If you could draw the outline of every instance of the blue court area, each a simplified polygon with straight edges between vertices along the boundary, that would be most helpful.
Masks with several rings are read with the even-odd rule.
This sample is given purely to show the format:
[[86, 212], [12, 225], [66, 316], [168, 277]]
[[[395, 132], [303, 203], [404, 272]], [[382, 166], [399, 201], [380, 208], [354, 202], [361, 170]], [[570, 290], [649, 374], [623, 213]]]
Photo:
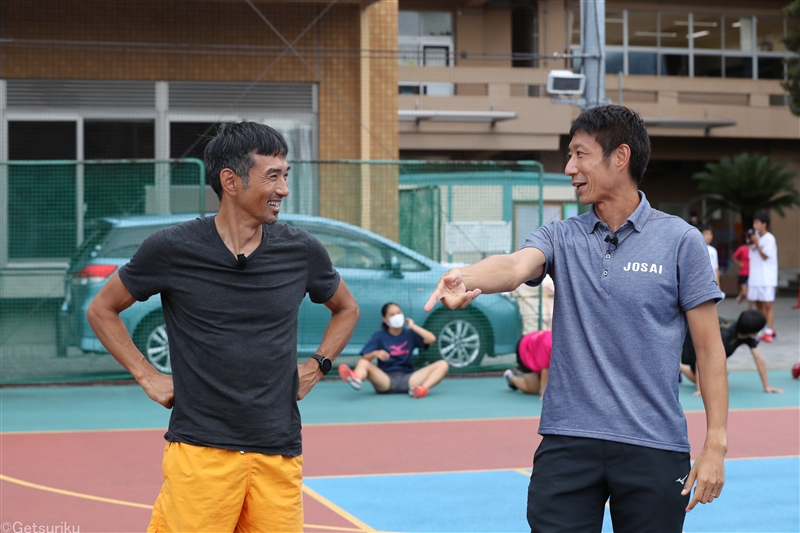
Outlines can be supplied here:
[[[528, 530], [525, 513], [529, 471], [506, 470], [491, 472], [471, 472], [306, 479], [306, 484], [377, 531], [438, 532], [507, 532]], [[800, 457], [787, 458], [730, 460], [726, 462], [726, 484], [722, 497], [711, 505], [700, 505], [687, 515], [684, 532], [800, 532]], [[603, 532], [613, 532], [609, 512], [606, 508]]]

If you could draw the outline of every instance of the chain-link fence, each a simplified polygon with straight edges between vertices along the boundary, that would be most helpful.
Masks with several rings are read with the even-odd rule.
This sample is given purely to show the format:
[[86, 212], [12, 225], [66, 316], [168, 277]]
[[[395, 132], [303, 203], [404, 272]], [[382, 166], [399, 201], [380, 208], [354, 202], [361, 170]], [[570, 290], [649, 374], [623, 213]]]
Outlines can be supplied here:
[[[515, 346], [523, 332], [549, 327], [548, 299], [540, 300], [538, 289], [521, 288], [513, 294], [483, 295], [466, 310], [451, 311], [439, 307], [427, 314], [421, 309], [441, 275], [454, 265], [468, 264], [490, 254], [513, 252], [540, 223], [570, 216], [578, 209], [567, 176], [544, 173], [538, 162], [432, 162], [292, 161], [289, 194], [282, 209], [281, 221], [306, 229], [320, 239], [361, 306], [361, 321], [341, 360], [354, 363], [367, 339], [381, 326], [381, 306], [396, 301], [407, 316], [436, 335], [438, 341], [418, 357], [419, 365], [444, 357], [456, 372], [489, 371], [513, 366]], [[3, 190], [0, 221], [0, 365], [3, 383], [44, 382], [125, 378], [129, 377], [100, 344], [84, 317], [90, 301], [112, 274], [132, 256], [141, 241], [159, 228], [216, 212], [219, 200], [206, 184], [203, 163], [197, 159], [120, 161], [8, 161], [0, 163], [0, 186]], [[136, 345], [158, 369], [170, 371], [168, 337], [158, 296], [135, 304], [121, 315]], [[329, 314], [325, 307], [304, 301], [299, 314], [298, 355], [305, 358], [317, 349]], [[369, 216], [377, 209], [389, 214], [382, 217]]]

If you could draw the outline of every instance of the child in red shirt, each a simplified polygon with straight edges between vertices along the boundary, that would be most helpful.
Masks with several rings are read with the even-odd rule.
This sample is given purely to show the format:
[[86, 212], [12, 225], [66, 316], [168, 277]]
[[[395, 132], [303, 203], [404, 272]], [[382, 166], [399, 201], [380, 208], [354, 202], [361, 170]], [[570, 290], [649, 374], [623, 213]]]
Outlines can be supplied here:
[[527, 394], [539, 394], [542, 401], [547, 381], [552, 349], [552, 330], [534, 331], [522, 337], [519, 342], [516, 349], [518, 369], [522, 376], [515, 375], [513, 369], [507, 369], [504, 375], [510, 388], [521, 391]]

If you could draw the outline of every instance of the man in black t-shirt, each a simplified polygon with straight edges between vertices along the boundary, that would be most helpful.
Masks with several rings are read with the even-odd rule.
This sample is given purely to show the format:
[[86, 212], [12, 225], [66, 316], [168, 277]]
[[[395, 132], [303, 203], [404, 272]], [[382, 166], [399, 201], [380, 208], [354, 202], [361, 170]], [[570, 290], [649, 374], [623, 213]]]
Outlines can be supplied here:
[[[749, 346], [762, 382], [764, 391], [768, 393], [781, 393], [785, 391], [770, 386], [763, 357], [757, 347], [759, 343], [756, 336], [766, 323], [764, 315], [755, 310], [746, 310], [740, 314], [738, 320], [734, 320], [719, 318], [722, 339], [727, 358], [731, 356], [739, 346], [744, 344]], [[696, 366], [696, 355], [691, 337], [687, 331], [681, 358], [681, 372], [690, 380], [697, 383], [697, 391], [693, 394], [700, 395], [699, 385], [700, 381]]]
[[[148, 531], [303, 531], [301, 422], [297, 404], [331, 367], [331, 362], [348, 343], [358, 319], [358, 306], [321, 243], [304, 230], [277, 223], [282, 199], [288, 195], [287, 145], [279, 133], [266, 125], [251, 123], [223, 124], [205, 149], [207, 180], [221, 200], [218, 214], [160, 230], [145, 240], [132, 258], [102, 289], [88, 308], [89, 322], [106, 349], [130, 372], [151, 399], [172, 410], [163, 462], [164, 484], [156, 502]], [[159, 374], [136, 348], [118, 314], [128, 307], [159, 293], [169, 338], [172, 376]], [[297, 364], [297, 331], [299, 307], [307, 292], [312, 302], [327, 305], [332, 317], [316, 355], [301, 366]]]

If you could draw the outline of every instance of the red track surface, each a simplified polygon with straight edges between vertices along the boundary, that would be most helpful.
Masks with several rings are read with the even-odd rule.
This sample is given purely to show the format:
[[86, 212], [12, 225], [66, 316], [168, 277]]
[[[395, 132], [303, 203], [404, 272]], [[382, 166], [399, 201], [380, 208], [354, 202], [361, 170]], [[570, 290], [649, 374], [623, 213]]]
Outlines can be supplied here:
[[[529, 468], [540, 438], [536, 433], [538, 420], [534, 419], [491, 420], [306, 426], [304, 430], [305, 476], [321, 476]], [[162, 429], [62, 433], [1, 434], [0, 445], [3, 475], [36, 484], [68, 491], [146, 505], [154, 503], [161, 483], [161, 456], [164, 444]], [[0, 484], [0, 521], [27, 524], [71, 524], [83, 531], [143, 531], [149, 520], [150, 510], [52, 493], [2, 480]], [[771, 410], [733, 411], [729, 417], [729, 458], [796, 456], [800, 447], [800, 408]], [[311, 497], [305, 496], [306, 524], [353, 527], [351, 523]], [[687, 413], [690, 437], [695, 454], [701, 449], [705, 432], [704, 413]]]

